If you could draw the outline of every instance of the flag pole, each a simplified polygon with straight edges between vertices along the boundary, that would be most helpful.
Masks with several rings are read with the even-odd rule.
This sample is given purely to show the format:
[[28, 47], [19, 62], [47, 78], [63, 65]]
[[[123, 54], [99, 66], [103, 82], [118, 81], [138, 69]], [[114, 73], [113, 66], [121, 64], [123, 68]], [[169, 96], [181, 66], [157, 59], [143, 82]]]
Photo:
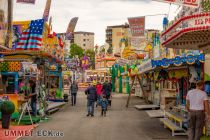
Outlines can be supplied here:
[[9, 48], [12, 48], [12, 33], [13, 27], [12, 29], [13, 15], [13, 0], [8, 0], [8, 29], [7, 40], [6, 41], [7, 45], [5, 45]]

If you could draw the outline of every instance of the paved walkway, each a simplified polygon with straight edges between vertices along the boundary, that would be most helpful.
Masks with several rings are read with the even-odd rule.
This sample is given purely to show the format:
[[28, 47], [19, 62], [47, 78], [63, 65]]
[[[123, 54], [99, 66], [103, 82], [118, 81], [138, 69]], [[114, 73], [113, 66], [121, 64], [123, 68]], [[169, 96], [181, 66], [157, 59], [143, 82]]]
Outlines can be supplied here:
[[[160, 123], [158, 119], [153, 119], [149, 118], [145, 111], [139, 111], [132, 107], [137, 104], [144, 104], [142, 100], [137, 97], [132, 97], [130, 107], [126, 109], [125, 107], [127, 96], [128, 95], [116, 94], [113, 97], [113, 104], [111, 109], [107, 113], [107, 117], [101, 117], [99, 107], [95, 111], [95, 117], [86, 117], [86, 98], [84, 93], [80, 92], [78, 96], [78, 101], [77, 106], [73, 107], [68, 104], [58, 112], [52, 116], [52, 118], [49, 122], [45, 123], [41, 123], [38, 128], [36, 128], [34, 132], [33, 137], [26, 138], [22, 138], [22, 140], [37, 140], [35, 139], [44, 140], [60, 139], [65, 140], [186, 140], [186, 137], [171, 137], [171, 132], [168, 130], [163, 128], [162, 124]], [[41, 130], [53, 130], [53, 132], [63, 132], [65, 137], [59, 137], [55, 138], [49, 137], [38, 137], [38, 132], [41, 132]]]

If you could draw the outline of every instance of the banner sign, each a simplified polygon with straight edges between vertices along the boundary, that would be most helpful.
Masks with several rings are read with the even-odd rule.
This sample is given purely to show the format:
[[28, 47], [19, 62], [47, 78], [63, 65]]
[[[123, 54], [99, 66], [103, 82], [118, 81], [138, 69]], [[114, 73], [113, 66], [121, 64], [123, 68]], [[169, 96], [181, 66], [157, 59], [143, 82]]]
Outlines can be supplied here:
[[128, 18], [128, 20], [130, 27], [132, 36], [137, 37], [144, 36], [145, 28], [145, 17], [135, 17], [133, 18]]
[[148, 71], [153, 69], [151, 61], [151, 59], [148, 59], [148, 60], [144, 62], [140, 65], [137, 66], [139, 74], [141, 74]]
[[125, 66], [126, 64], [130, 64], [130, 60], [122, 58], [120, 60], [119, 58], [116, 62], [117, 64], [121, 66]]
[[74, 19], [73, 17], [69, 23], [66, 33], [66, 38], [67, 40], [71, 40], [72, 38], [72, 33], [74, 32], [78, 19], [78, 17], [74, 17]]
[[49, 15], [51, 4], [51, 0], [47, 0], [45, 8], [43, 15], [43, 19], [46, 21], [48, 21]]
[[163, 2], [175, 4], [183, 6], [194, 7], [194, 8], [199, 7], [200, 3], [201, 3], [200, 0], [153, 0], [156, 1]]
[[15, 2], [20, 3], [33, 4], [35, 4], [35, 0], [18, 0]]
[[185, 63], [191, 65], [195, 63], [199, 63], [202, 62], [202, 64], [205, 60], [205, 56], [204, 54], [196, 55], [190, 54], [184, 57], [177, 56], [177, 57], [170, 59], [165, 58], [161, 60], [152, 60], [152, 66], [153, 68], [158, 67], [168, 68], [171, 65], [180, 66]]
[[33, 64], [32, 62], [21, 62], [21, 71], [25, 73], [26, 74], [37, 74], [38, 71], [37, 64]]
[[173, 41], [173, 38], [175, 38], [183, 33], [191, 31], [197, 31], [207, 28], [205, 27], [209, 28], [210, 24], [210, 16], [209, 14], [201, 13], [203, 14], [198, 14], [189, 16], [186, 18], [184, 17], [179, 20], [173, 25], [168, 29], [161, 34], [161, 38], [163, 43], [162, 44], [168, 43], [169, 41]]
[[146, 47], [147, 43], [146, 38], [144, 37], [131, 37], [131, 46], [132, 46], [139, 49], [144, 49]]

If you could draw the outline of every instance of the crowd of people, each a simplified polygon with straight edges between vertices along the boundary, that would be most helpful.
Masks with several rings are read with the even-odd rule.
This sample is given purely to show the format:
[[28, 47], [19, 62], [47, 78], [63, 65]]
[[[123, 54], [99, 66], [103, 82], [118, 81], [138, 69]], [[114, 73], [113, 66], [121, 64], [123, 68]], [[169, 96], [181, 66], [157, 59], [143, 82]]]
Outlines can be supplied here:
[[[111, 97], [112, 85], [110, 81], [109, 83], [107, 79], [103, 84], [99, 82], [97, 84], [96, 81], [94, 81], [90, 84], [89, 85], [87, 89], [86, 88], [85, 93], [87, 96], [87, 116], [89, 116], [93, 117], [94, 115], [94, 110], [95, 104], [96, 102], [96, 107], [100, 106], [101, 108], [101, 116], [106, 116], [107, 108], [110, 104], [111, 107]], [[74, 80], [70, 88], [71, 100], [72, 106], [75, 106], [76, 104], [76, 98], [78, 90], [78, 86], [76, 82]]]
[[106, 80], [103, 84], [103, 85], [100, 83], [96, 83], [94, 80], [93, 82], [85, 91], [86, 96], [87, 94], [87, 104], [88, 112], [87, 116], [94, 116], [94, 111], [95, 101], [96, 103], [97, 101], [96, 106], [101, 106], [101, 116], [106, 116], [106, 113], [108, 105], [112, 106], [111, 105], [111, 93], [112, 87], [111, 83]]

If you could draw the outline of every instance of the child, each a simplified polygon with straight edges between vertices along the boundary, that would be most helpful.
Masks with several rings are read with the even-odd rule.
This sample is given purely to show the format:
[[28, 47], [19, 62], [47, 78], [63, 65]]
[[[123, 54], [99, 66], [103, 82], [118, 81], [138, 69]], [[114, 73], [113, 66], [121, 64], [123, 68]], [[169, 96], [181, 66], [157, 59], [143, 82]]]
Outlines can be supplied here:
[[106, 116], [107, 106], [108, 106], [108, 102], [105, 95], [103, 95], [101, 101], [100, 99], [101, 110], [102, 108], [101, 116]]

